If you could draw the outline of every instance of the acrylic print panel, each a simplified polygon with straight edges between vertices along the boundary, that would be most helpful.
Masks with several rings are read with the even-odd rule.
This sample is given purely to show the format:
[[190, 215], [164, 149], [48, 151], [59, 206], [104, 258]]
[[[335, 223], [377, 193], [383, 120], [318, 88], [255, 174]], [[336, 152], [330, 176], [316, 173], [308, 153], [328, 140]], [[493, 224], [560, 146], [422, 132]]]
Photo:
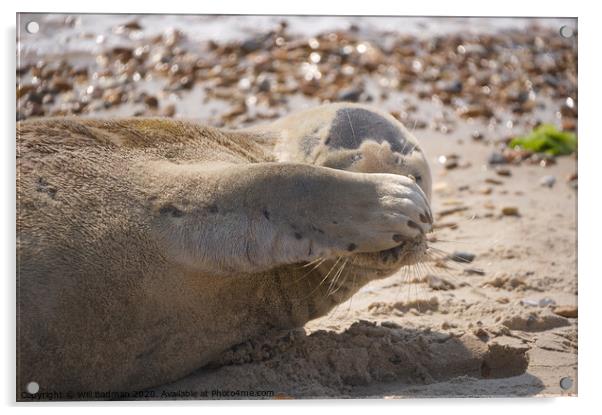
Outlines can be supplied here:
[[577, 20], [569, 18], [517, 18], [19, 14], [17, 44], [17, 396], [17, 400], [116, 400], [576, 396], [577, 344], [576, 214], [577, 180]]

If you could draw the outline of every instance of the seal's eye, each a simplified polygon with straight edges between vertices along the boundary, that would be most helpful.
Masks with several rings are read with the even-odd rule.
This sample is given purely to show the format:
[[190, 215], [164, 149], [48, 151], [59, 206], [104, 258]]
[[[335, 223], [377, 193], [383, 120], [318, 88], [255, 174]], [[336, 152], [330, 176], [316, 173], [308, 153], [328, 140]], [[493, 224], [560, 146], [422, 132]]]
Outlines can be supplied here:
[[419, 175], [415, 175], [414, 177], [417, 182], [421, 181], [422, 179], [423, 178]]

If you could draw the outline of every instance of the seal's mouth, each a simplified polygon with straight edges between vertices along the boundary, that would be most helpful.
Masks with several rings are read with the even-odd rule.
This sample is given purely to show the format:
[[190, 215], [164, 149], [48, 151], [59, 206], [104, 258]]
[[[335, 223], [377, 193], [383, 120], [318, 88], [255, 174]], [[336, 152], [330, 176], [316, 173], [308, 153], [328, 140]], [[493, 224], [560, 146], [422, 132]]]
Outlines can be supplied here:
[[406, 265], [412, 265], [421, 261], [426, 253], [428, 246], [425, 238], [421, 235], [415, 239], [402, 241], [400, 244], [390, 249], [381, 251], [356, 254], [350, 257], [350, 263], [359, 268], [362, 268], [368, 271], [395, 271]]

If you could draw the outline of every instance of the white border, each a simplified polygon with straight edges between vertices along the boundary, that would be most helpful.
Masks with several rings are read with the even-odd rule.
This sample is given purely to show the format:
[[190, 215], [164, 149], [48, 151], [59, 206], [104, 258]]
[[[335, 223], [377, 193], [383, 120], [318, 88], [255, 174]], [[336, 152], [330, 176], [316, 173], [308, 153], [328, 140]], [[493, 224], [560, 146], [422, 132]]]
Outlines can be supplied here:
[[600, 99], [602, 92], [600, 85], [602, 70], [599, 41], [602, 37], [599, 13], [591, 5], [595, 2], [558, 1], [530, 2], [523, 0], [508, 0], [493, 2], [459, 0], [438, 2], [429, 0], [403, 1], [384, 0], [329, 2], [323, 0], [237, 1], [221, 0], [214, 2], [138, 2], [118, 0], [104, 0], [97, 3], [86, 1], [31, 0], [27, 1], [4, 1], [0, 15], [3, 24], [2, 94], [1, 100], [3, 123], [2, 149], [3, 161], [2, 171], [3, 197], [1, 206], [4, 225], [1, 239], [4, 270], [2, 307], [4, 322], [1, 341], [3, 368], [0, 383], [1, 403], [9, 409], [30, 412], [38, 405], [14, 405], [15, 275], [15, 185], [14, 179], [15, 83], [15, 12], [198, 13], [242, 14], [424, 15], [578, 17], [579, 37], [579, 225], [579, 306], [580, 310], [579, 353], [579, 397], [547, 399], [447, 399], [391, 401], [358, 400], [348, 401], [242, 402], [174, 402], [78, 404], [54, 404], [36, 409], [45, 413], [85, 412], [129, 412], [133, 410], [164, 414], [168, 407], [177, 406], [179, 410], [194, 412], [228, 408], [238, 413], [270, 411], [304, 413], [323, 407], [327, 410], [363, 413], [374, 409], [380, 412], [419, 411], [430, 409], [447, 415], [451, 412], [487, 414], [505, 413], [509, 410], [521, 409], [565, 414], [590, 409], [601, 394], [596, 388], [600, 383], [600, 357], [601, 344], [599, 319], [602, 290], [600, 284], [602, 273], [596, 272], [602, 208], [599, 201], [601, 176], [596, 168], [600, 165], [602, 134], [599, 127], [602, 121]]

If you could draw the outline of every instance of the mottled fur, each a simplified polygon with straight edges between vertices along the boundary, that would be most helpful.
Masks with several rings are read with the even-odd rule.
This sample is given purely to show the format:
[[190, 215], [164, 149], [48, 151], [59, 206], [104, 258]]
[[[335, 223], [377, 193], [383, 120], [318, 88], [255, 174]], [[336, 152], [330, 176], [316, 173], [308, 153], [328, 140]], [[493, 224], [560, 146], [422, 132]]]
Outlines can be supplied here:
[[[264, 127], [240, 131], [220, 130], [188, 122], [159, 119], [97, 120], [74, 118], [25, 121], [17, 125], [18, 261], [18, 396], [29, 381], [37, 381], [43, 391], [119, 390], [129, 391], [173, 381], [208, 363], [228, 347], [273, 328], [290, 329], [322, 315], [372, 279], [390, 275], [412, 259], [404, 253], [423, 246], [422, 235], [430, 229], [430, 173], [413, 137], [395, 120], [375, 110], [356, 106], [330, 105], [291, 116]], [[337, 146], [328, 143], [345, 108], [362, 109], [361, 120], [349, 115], [349, 123], [363, 121], [357, 128], [362, 134], [343, 144], [345, 135], [337, 134]], [[340, 257], [346, 261], [345, 277], [336, 293], [323, 281]], [[371, 111], [391, 123], [383, 130], [382, 119], [373, 131], [386, 131], [387, 138], [370, 137], [370, 115]], [[301, 265], [323, 259], [314, 271]], [[400, 143], [391, 144], [398, 127]]]

